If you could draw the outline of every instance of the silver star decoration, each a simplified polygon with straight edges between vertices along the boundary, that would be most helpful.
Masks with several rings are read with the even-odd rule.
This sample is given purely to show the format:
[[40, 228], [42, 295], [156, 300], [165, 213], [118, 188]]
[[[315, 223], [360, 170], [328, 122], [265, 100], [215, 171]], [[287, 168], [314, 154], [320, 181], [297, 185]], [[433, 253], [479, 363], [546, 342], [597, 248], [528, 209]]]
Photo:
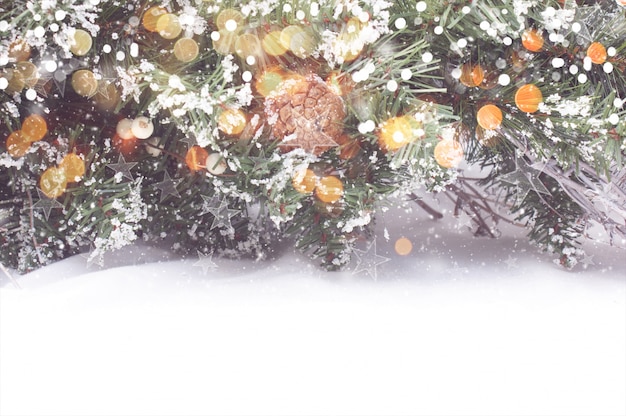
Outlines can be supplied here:
[[48, 92], [46, 88], [46, 86], [52, 79], [53, 78], [51, 74], [43, 74], [45, 75], [40, 75], [35, 84], [33, 88], [38, 94], [39, 95], [44, 98], [48, 98]]
[[52, 209], [62, 209], [63, 205], [56, 200], [47, 197], [41, 190], [37, 188], [39, 199], [32, 207], [34, 209], [43, 210], [46, 220], [48, 220], [50, 213]]
[[390, 261], [390, 258], [378, 255], [376, 248], [376, 241], [374, 240], [368, 247], [366, 250], [352, 249], [357, 259], [357, 264], [352, 274], [357, 274], [363, 272], [367, 273], [374, 281], [377, 281], [377, 267], [380, 265]]
[[268, 162], [268, 158], [266, 157], [265, 150], [261, 148], [258, 156], [253, 157], [249, 157], [254, 163], [252, 170], [258, 173], [269, 173]]
[[110, 77], [104, 77], [99, 80], [99, 82], [98, 87], [96, 93], [102, 95], [105, 99], [109, 100], [111, 97], [107, 88], [115, 82], [115, 79]]
[[516, 163], [516, 170], [500, 177], [500, 181], [511, 184], [516, 187], [515, 195], [516, 199], [516, 204], [519, 205], [526, 197], [530, 191], [534, 191], [537, 193], [550, 194], [549, 190], [542, 183], [539, 178], [540, 171], [538, 171], [531, 166], [522, 158], [517, 157], [515, 161]]
[[205, 276], [209, 270], [213, 270], [218, 268], [217, 264], [214, 263], [212, 259], [212, 254], [208, 255], [201, 252], [202, 251], [197, 251], [198, 257], [199, 259], [192, 265], [195, 267], [201, 267]]
[[457, 221], [455, 225], [456, 229], [462, 229], [466, 227], [470, 229], [472, 229], [472, 217], [465, 212], [461, 212], [457, 217]]
[[592, 265], [595, 265], [595, 263], [593, 260], [594, 255], [587, 255], [586, 252], [583, 258], [582, 257], [581, 263], [583, 264], [583, 268], [585, 268], [585, 269]]
[[104, 266], [104, 258], [102, 253], [96, 253], [95, 246], [92, 244], [90, 247], [88, 252], [82, 253], [79, 255], [86, 260], [86, 268], [89, 269], [94, 265], [97, 265], [101, 270]]
[[[231, 218], [236, 215], [240, 212], [240, 210], [230, 209], [225, 199], [221, 199], [218, 206], [210, 206], [205, 209], [208, 213], [211, 213], [214, 217], [211, 227], [211, 230], [218, 227], [224, 227], [229, 230], [233, 230], [231, 222]], [[206, 202], [210, 202], [208, 201], [205, 199]]]
[[172, 179], [167, 171], [165, 171], [163, 181], [153, 186], [161, 191], [160, 202], [162, 202], [167, 196], [171, 195], [180, 199], [180, 195], [176, 188], [180, 181], [180, 179], [176, 181]]
[[62, 69], [57, 69], [53, 74], [52, 79], [59, 92], [62, 98], [63, 97], [64, 97], [67, 79], [67, 73]]
[[118, 158], [118, 163], [110, 163], [106, 166], [108, 167], [116, 172], [116, 174], [121, 174], [122, 177], [132, 180], [134, 179], [130, 170], [138, 164], [137, 162], [126, 162], [122, 154], [120, 154]]
[[503, 262], [507, 265], [507, 269], [517, 268], [517, 258], [513, 258], [510, 254], [507, 259]]
[[208, 213], [211, 213], [211, 209], [212, 209], [220, 203], [220, 198], [219, 198], [215, 196], [208, 197], [210, 196], [200, 195], [203, 200], [202, 210], [200, 214], [200, 215], [204, 215]]
[[197, 144], [197, 141], [195, 137], [191, 135], [187, 135], [183, 138], [179, 139], [180, 142], [187, 144], [187, 147], [190, 148]]

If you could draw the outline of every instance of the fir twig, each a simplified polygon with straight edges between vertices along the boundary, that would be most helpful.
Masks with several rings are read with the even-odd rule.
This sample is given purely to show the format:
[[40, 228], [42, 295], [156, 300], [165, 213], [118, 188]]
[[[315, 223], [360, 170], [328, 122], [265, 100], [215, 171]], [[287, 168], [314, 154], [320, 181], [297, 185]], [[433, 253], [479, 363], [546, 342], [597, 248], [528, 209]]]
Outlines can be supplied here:
[[[27, 194], [29, 203], [29, 208], [28, 206], [30, 225], [32, 231], [36, 230], [35, 229], [34, 214], [34, 205], [32, 197], [30, 190], [27, 190]], [[44, 260], [42, 255], [39, 249], [39, 245], [35, 238], [35, 234], [33, 231], [32, 239], [34, 248], [37, 254], [40, 266], [44, 264]]]
[[415, 202], [418, 206], [424, 210], [434, 218], [432, 219], [438, 220], [443, 218], [443, 214], [437, 211], [424, 202], [421, 198], [414, 193], [410, 193], [410, 199]]

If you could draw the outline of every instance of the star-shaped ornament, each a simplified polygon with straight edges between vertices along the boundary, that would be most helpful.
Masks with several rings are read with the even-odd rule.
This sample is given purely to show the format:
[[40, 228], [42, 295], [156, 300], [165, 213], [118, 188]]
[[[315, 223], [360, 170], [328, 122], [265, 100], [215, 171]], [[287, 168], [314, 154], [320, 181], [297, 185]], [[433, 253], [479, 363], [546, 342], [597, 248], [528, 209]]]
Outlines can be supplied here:
[[252, 170], [256, 173], [264, 174], [270, 172], [268, 165], [269, 161], [266, 156], [264, 148], [261, 148], [258, 156], [251, 156], [250, 159], [254, 164]]
[[594, 255], [588, 255], [585, 253], [583, 259], [582, 257], [581, 263], [583, 264], [583, 268], [585, 269], [592, 265], [595, 265], [595, 262], [593, 260]]
[[507, 266], [507, 269], [517, 268], [517, 258], [515, 258], [510, 255], [509, 255], [506, 261], [505, 259], [504, 262]]
[[57, 70], [53, 75], [52, 79], [53, 79], [54, 84], [57, 88], [58, 92], [60, 93], [61, 97], [64, 97], [67, 80], [67, 76], [64, 71], [60, 70]]
[[91, 244], [88, 252], [81, 253], [80, 256], [85, 259], [86, 263], [86, 268], [89, 269], [94, 265], [98, 266], [101, 270], [104, 266], [104, 257], [102, 251], [96, 251], [95, 245]]
[[208, 197], [210, 196], [200, 195], [203, 200], [202, 210], [200, 214], [200, 215], [204, 215], [211, 212], [212, 209], [220, 204], [221, 201], [219, 197], [213, 196]]
[[218, 227], [226, 228], [230, 230], [234, 230], [231, 223], [231, 218], [236, 215], [240, 212], [240, 210], [230, 209], [225, 199], [222, 199], [217, 206], [212, 206], [207, 208], [206, 211], [214, 216], [214, 218], [211, 226], [211, 230]]
[[33, 88], [36, 91], [38, 95], [44, 98], [48, 98], [49, 87], [47, 86], [52, 79], [54, 77], [50, 74], [46, 74], [42, 75], [40, 74]]
[[387, 262], [390, 261], [390, 258], [378, 255], [376, 248], [376, 241], [374, 240], [368, 247], [366, 250], [352, 249], [357, 259], [357, 264], [352, 274], [356, 274], [364, 272], [368, 274], [374, 281], [377, 281], [377, 270], [378, 266]]
[[516, 170], [501, 176], [500, 181], [511, 184], [516, 187], [515, 195], [516, 201], [516, 205], [520, 205], [531, 190], [537, 193], [550, 194], [549, 190], [544, 185], [539, 178], [541, 172], [536, 170], [523, 159], [518, 157], [516, 160]]
[[47, 221], [49, 219], [50, 213], [52, 209], [62, 209], [63, 205], [56, 200], [47, 197], [41, 190], [37, 188], [39, 199], [32, 207], [33, 209], [42, 210], [44, 211], [44, 215]]
[[180, 182], [180, 178], [179, 180], [173, 180], [167, 171], [164, 172], [164, 177], [163, 181], [153, 186], [161, 191], [160, 200], [161, 203], [167, 196], [171, 195], [177, 198], [180, 198], [180, 195], [176, 188]]
[[198, 260], [192, 265], [195, 267], [201, 267], [205, 276], [209, 270], [213, 270], [218, 268], [217, 264], [213, 262], [212, 258], [212, 254], [208, 255], [201, 252], [202, 251], [197, 251], [198, 256]]
[[130, 170], [138, 164], [137, 162], [126, 162], [124, 157], [120, 154], [118, 158], [118, 163], [109, 163], [107, 166], [118, 174], [127, 179], [132, 180], [134, 179]]
[[179, 141], [186, 144], [188, 149], [194, 146], [195, 145], [197, 145], [197, 140], [193, 135], [187, 134], [189, 135], [185, 135], [183, 138], [179, 139]]
[[457, 217], [457, 221], [455, 225], [455, 228], [459, 230], [467, 228], [472, 229], [473, 227], [472, 221], [472, 217], [470, 215], [463, 211]]

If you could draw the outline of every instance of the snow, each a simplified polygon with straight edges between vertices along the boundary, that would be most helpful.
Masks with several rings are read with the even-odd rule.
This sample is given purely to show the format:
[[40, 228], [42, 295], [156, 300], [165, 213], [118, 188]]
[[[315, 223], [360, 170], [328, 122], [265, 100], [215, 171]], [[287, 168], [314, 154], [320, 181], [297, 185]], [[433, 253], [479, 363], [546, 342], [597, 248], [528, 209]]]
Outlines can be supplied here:
[[[5, 278], [0, 283], [0, 415], [353, 415], [625, 415], [626, 409], [626, 264], [623, 250], [600, 244], [589, 245], [588, 267], [566, 272], [526, 241], [522, 231], [508, 228], [500, 239], [475, 238], [453, 221], [435, 223], [418, 210], [411, 214], [391, 210], [379, 216], [377, 254], [391, 260], [378, 266], [376, 282], [366, 273], [320, 271], [310, 260], [283, 247], [268, 261], [213, 259], [218, 268], [198, 268], [198, 257], [182, 259], [163, 249], [136, 244], [118, 254], [107, 254], [104, 268], [87, 267], [86, 256], [73, 257], [23, 276], [14, 276], [22, 291]], [[394, 254], [394, 241], [403, 236], [414, 242], [414, 250], [405, 257]]]

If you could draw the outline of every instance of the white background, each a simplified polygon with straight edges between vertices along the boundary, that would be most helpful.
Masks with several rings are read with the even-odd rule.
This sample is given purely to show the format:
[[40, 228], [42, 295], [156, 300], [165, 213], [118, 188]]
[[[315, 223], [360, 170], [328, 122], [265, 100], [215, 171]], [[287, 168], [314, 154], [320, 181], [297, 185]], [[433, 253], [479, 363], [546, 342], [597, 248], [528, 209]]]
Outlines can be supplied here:
[[[165, 251], [139, 245], [107, 257], [104, 269], [87, 268], [85, 258], [79, 255], [17, 278], [21, 291], [5, 278], [0, 293], [0, 414], [5, 415], [413, 415], [626, 415], [626, 265], [624, 249], [589, 243], [586, 265], [569, 272], [552, 263], [551, 258], [527, 243], [522, 231], [508, 230], [499, 240], [476, 238], [452, 220], [436, 223], [417, 211], [412, 213], [394, 212], [380, 216], [377, 253], [392, 260], [377, 267], [377, 282], [365, 272], [326, 273], [292, 250], [279, 251], [273, 261], [213, 259], [219, 267], [204, 274], [196, 258], [180, 259]], [[402, 257], [394, 253], [393, 242], [404, 235], [415, 244], [412, 254]], [[388, 228], [389, 240], [384, 239], [383, 229]]]

